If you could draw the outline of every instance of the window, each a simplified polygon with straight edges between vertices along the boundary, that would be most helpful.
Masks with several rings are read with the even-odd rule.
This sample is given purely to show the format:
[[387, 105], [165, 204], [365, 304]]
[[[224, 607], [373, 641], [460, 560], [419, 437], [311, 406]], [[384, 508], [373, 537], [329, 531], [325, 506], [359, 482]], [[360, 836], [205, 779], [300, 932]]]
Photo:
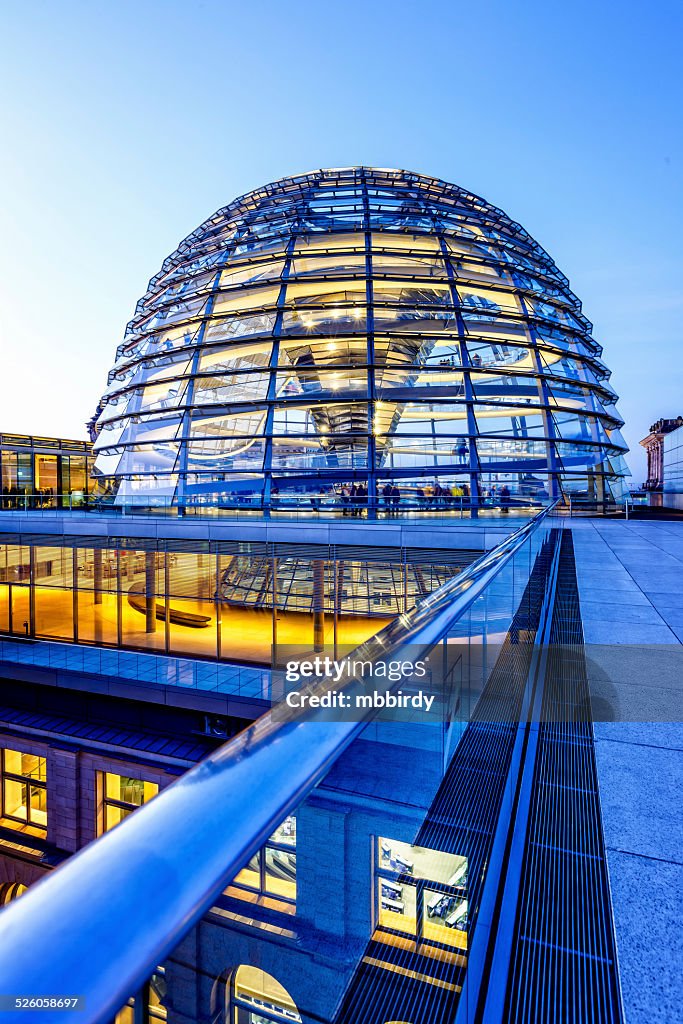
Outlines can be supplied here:
[[46, 758], [9, 749], [3, 749], [2, 754], [2, 825], [37, 835], [43, 835], [47, 828]]
[[159, 786], [155, 783], [106, 772], [100, 773], [102, 789], [102, 815], [100, 833], [107, 831], [113, 828], [135, 810], [158, 794]]
[[467, 927], [468, 915], [467, 882], [468, 862], [466, 858], [385, 838], [378, 838], [375, 868], [376, 882], [376, 921], [379, 929], [375, 934], [379, 939], [384, 932], [408, 936], [416, 942], [467, 949]]
[[275, 978], [258, 968], [242, 964], [232, 977], [229, 989], [229, 1013], [227, 1017], [228, 1024], [280, 1024], [301, 1022], [301, 1017], [293, 1000], [287, 991]]
[[152, 976], [149, 983], [148, 990], [148, 1012], [150, 1021], [167, 1021], [167, 1011], [164, 1004], [167, 990], [167, 986], [164, 967], [158, 967]]
[[27, 886], [19, 882], [7, 882], [0, 885], [0, 907], [4, 906], [20, 896], [27, 890]]
[[230, 888], [230, 895], [240, 895], [233, 890], [240, 889], [253, 893], [271, 896], [291, 904], [296, 902], [296, 819], [290, 815], [272, 835], [267, 843], [252, 859], [247, 866], [238, 874]]
[[[164, 1004], [166, 993], [165, 967], [158, 967], [147, 984], [142, 991], [129, 999], [116, 1016], [113, 1024], [134, 1024], [138, 1021], [142, 1024], [154, 1024], [158, 1021], [167, 1021], [167, 1011]], [[140, 1016], [136, 1018], [136, 1008]]]

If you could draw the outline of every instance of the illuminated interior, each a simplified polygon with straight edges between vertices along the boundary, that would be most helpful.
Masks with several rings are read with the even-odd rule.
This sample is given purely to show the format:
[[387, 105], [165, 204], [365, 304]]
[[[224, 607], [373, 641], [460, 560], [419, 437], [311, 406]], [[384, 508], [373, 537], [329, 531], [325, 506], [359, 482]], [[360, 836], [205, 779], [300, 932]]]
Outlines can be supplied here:
[[622, 495], [625, 449], [608, 373], [580, 303], [547, 253], [507, 215], [457, 186], [405, 171], [355, 168], [318, 171], [265, 186], [225, 206], [185, 239], [152, 279], [130, 322], [92, 424], [98, 480], [113, 500], [270, 509], [334, 510], [351, 515], [425, 507], [425, 487], [440, 488], [446, 508], [460, 498], [473, 507], [493, 502], [505, 486], [516, 502], [542, 500], [564, 493], [604, 500]]
[[257, 902], [289, 912], [293, 912], [296, 905], [297, 861], [296, 844], [296, 817], [288, 816], [276, 830], [265, 845], [252, 858], [249, 863], [236, 877], [230, 887], [226, 890], [226, 894]]
[[261, 1024], [289, 1022], [301, 1022], [301, 1017], [293, 1000], [285, 988], [273, 977], [261, 969], [242, 964], [235, 972], [232, 978], [230, 988], [230, 1014], [227, 1019], [233, 1024]]
[[56, 438], [2, 433], [0, 437], [0, 510], [83, 506], [94, 487], [91, 475], [93, 458], [91, 445], [87, 442]]
[[0, 819], [1, 825], [34, 835], [45, 836], [47, 826], [46, 758], [12, 749], [1, 749], [0, 754], [0, 761], [2, 780], [2, 813]]
[[294, 545], [285, 546], [290, 555], [252, 553], [247, 545], [240, 545], [246, 553], [177, 551], [59, 546], [55, 543], [0, 544], [0, 633], [172, 654], [271, 664], [276, 647], [290, 653], [310, 651], [317, 641], [336, 647], [355, 647], [462, 569], [478, 552], [464, 551], [451, 556], [452, 564], [444, 564], [444, 555], [414, 550], [405, 562], [382, 561], [382, 552], [374, 548], [369, 557], [342, 557], [323, 559], [299, 556]]
[[137, 809], [158, 794], [159, 790], [158, 784], [108, 772], [99, 772], [98, 784], [101, 806], [101, 812], [99, 819], [100, 826], [98, 830], [101, 833], [112, 829]]
[[414, 941], [417, 949], [425, 944], [448, 947], [461, 951], [467, 951], [468, 904], [467, 895], [468, 858], [381, 837], [377, 840], [376, 879], [376, 938], [392, 943], [391, 936], [403, 936]]

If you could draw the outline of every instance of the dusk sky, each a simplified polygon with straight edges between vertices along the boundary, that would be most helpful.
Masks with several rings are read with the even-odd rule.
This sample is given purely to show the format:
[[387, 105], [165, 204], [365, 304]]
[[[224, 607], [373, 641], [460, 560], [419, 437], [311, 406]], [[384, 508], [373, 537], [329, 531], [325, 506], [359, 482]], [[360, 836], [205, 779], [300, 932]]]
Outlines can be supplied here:
[[181, 239], [221, 205], [265, 182], [318, 167], [362, 164], [414, 170], [459, 184], [505, 210], [547, 249], [580, 297], [613, 375], [636, 483], [643, 481], [646, 469], [638, 442], [656, 418], [682, 414], [683, 258], [681, 37], [683, 9], [681, 2], [538, 2], [398, 0], [333, 3], [123, 0], [108, 5], [62, 0], [23, 4], [0, 2], [2, 162], [2, 244], [0, 252], [0, 431], [85, 437], [85, 422], [93, 413], [127, 322], [147, 282]]

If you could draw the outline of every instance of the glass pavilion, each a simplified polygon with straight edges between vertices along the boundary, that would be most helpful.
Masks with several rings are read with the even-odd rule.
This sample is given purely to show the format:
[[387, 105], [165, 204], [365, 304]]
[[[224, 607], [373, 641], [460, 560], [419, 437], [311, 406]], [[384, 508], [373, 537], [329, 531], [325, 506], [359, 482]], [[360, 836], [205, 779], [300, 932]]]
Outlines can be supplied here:
[[443, 181], [403, 171], [357, 167], [321, 170], [269, 184], [230, 203], [189, 234], [152, 279], [130, 322], [92, 424], [99, 480], [116, 502], [255, 508], [338, 508], [353, 514], [354, 505], [420, 507], [457, 501], [473, 507], [495, 501], [506, 486], [514, 501], [542, 500], [561, 495], [604, 501], [622, 496], [625, 449], [608, 372], [580, 303], [548, 254], [516, 223], [477, 196]]

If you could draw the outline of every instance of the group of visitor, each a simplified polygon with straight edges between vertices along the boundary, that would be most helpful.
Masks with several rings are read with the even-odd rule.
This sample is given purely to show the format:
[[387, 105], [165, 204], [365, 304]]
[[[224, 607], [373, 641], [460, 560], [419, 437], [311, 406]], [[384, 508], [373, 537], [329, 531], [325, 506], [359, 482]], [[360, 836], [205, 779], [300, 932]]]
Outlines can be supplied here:
[[422, 508], [457, 507], [469, 507], [470, 489], [467, 483], [461, 485], [456, 484], [451, 487], [437, 483], [417, 488], [416, 493], [418, 506]]
[[399, 514], [401, 499], [401, 492], [397, 485], [387, 482], [382, 490], [382, 494], [386, 511], [389, 517], [394, 516]]
[[[398, 516], [402, 509], [439, 510], [457, 511], [461, 509], [468, 510], [472, 507], [471, 489], [468, 483], [456, 483], [451, 486], [436, 482], [401, 491], [395, 482], [387, 481], [384, 485], [378, 484], [373, 497], [365, 481], [328, 488], [321, 487], [318, 494], [309, 495], [308, 500], [313, 511], [320, 512], [327, 504], [332, 508], [341, 508], [344, 517], [363, 518], [370, 510], [384, 511], [388, 517]], [[495, 484], [480, 494], [478, 505], [500, 508], [501, 513], [508, 514], [513, 501], [513, 496], [507, 484], [500, 486]], [[273, 488], [271, 499], [274, 506], [279, 497], [279, 489]]]
[[3, 509], [48, 508], [53, 507], [55, 496], [53, 488], [38, 489], [35, 493], [30, 493], [25, 489], [13, 485], [3, 487], [0, 498], [0, 504]]
[[349, 487], [345, 484], [341, 490], [342, 512], [344, 516], [362, 517], [368, 503], [368, 488], [364, 483], [354, 484]]
[[502, 514], [508, 514], [510, 505], [512, 500], [512, 496], [509, 487], [505, 484], [500, 489], [494, 484], [484, 495], [484, 499], [485, 503], [494, 506], [499, 505]]

